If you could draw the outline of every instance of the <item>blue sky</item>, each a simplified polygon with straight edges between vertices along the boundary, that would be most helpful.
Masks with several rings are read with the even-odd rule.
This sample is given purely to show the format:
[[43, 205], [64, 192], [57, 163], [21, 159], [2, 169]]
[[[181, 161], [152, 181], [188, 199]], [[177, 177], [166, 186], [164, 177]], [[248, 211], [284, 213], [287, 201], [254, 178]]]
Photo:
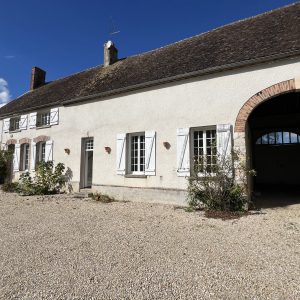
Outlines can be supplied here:
[[228, 0], [224, 1], [216, 0], [204, 1], [200, 0], [162, 1], [157, 0], [145, 1], [127, 0], [102, 1], [98, 0], [74, 1], [59, 0], [44, 1], [38, 0], [14, 1], [0, 0], [1, 17], [0, 21], [1, 31], [0, 54], [0, 103], [13, 99], [29, 90], [29, 85], [31, 68], [36, 65], [47, 71], [47, 82], [103, 63], [103, 43], [110, 38], [109, 32], [113, 30], [121, 30], [113, 39], [119, 51], [119, 57], [124, 57], [154, 49], [240, 19], [251, 16], [295, 2], [286, 0]]

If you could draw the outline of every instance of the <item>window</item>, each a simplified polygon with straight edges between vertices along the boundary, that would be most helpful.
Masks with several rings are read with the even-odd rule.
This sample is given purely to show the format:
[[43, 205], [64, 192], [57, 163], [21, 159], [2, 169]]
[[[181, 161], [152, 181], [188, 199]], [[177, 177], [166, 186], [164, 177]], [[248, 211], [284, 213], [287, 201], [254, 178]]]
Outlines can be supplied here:
[[11, 118], [10, 121], [9, 127], [9, 131], [16, 131], [20, 129], [20, 117], [14, 117], [16, 118]]
[[85, 150], [88, 151], [93, 151], [94, 145], [94, 141], [93, 139], [89, 139], [85, 141]]
[[209, 173], [213, 172], [214, 167], [216, 164], [217, 156], [216, 133], [216, 129], [210, 129], [204, 130], [194, 129], [192, 131], [193, 153], [192, 151], [193, 156], [193, 160], [194, 164], [199, 164], [199, 173], [203, 172], [205, 167], [207, 172]]
[[137, 174], [135, 175], [144, 174], [145, 172], [145, 133], [138, 133], [134, 134], [130, 134], [129, 137], [129, 172], [132, 174]]
[[258, 138], [256, 142], [257, 145], [270, 145], [295, 144], [299, 144], [300, 142], [300, 135], [296, 133], [290, 132], [280, 131], [278, 132], [274, 132], [268, 133]]
[[21, 147], [21, 155], [20, 159], [21, 161], [20, 166], [20, 170], [22, 171], [29, 170], [29, 151], [30, 147], [29, 144], [22, 144]]
[[46, 146], [46, 142], [39, 142], [38, 144], [37, 142], [36, 149], [36, 163], [43, 161], [45, 161], [45, 154]]
[[45, 112], [41, 112], [37, 114], [36, 126], [38, 127], [49, 126], [50, 124], [50, 111], [43, 111]]

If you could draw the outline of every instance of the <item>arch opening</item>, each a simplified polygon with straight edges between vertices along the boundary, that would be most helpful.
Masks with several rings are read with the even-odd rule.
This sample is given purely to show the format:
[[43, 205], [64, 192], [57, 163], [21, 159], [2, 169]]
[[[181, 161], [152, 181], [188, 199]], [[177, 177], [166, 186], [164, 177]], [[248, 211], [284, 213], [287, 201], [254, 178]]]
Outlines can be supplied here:
[[262, 103], [255, 108], [253, 110], [249, 116], [246, 127], [247, 131], [247, 150], [250, 161], [250, 167], [256, 170], [257, 174], [253, 179], [253, 199], [257, 206], [262, 207], [284, 206], [294, 203], [300, 203], [300, 101], [300, 92], [291, 92], [280, 95]]

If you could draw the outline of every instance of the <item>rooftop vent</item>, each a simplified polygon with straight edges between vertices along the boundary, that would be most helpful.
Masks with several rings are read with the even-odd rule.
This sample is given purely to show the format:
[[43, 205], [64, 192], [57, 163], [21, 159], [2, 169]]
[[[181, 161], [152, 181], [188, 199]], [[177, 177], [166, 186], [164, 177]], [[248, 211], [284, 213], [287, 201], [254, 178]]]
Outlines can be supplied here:
[[46, 72], [43, 70], [37, 67], [33, 67], [32, 70], [31, 74], [31, 78], [30, 89], [31, 91], [39, 87], [44, 85], [45, 84]]
[[114, 45], [112, 41], [108, 41], [108, 42], [104, 44], [104, 67], [106, 67], [113, 64], [114, 63], [118, 60], [118, 51], [116, 47]]

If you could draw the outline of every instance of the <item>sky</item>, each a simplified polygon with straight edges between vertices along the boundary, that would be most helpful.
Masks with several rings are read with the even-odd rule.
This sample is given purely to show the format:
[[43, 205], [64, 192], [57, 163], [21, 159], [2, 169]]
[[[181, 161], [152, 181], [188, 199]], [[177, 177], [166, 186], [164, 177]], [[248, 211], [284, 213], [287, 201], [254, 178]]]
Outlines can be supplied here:
[[[103, 63], [103, 45], [108, 40], [113, 40], [119, 51], [119, 57], [125, 57], [151, 50], [215, 28], [225, 24], [261, 13], [295, 2], [286, 0], [213, 0], [208, 1], [196, 0], [173, 0], [166, 1], [160, 0], [127, 0], [104, 1], [100, 0], [73, 1], [59, 0], [44, 1], [38, 0], [0, 0], [0, 105], [18, 97], [29, 90], [31, 68], [37, 66], [47, 71], [46, 80], [50, 81], [70, 75]], [[121, 31], [111, 36], [109, 32]]]

